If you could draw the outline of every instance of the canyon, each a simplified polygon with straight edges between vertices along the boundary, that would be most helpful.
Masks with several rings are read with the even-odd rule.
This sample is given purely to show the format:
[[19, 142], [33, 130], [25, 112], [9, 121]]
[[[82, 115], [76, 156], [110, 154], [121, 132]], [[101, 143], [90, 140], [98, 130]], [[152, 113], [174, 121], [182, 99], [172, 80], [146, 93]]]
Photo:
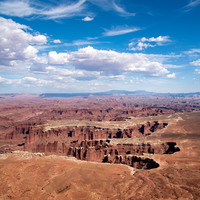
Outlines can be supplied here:
[[[112, 199], [141, 199], [145, 196], [143, 192], [148, 191], [152, 199], [177, 197], [191, 199], [191, 195], [196, 198], [199, 194], [198, 182], [189, 186], [187, 179], [187, 174], [192, 173], [193, 180], [199, 176], [199, 169], [198, 130], [200, 115], [200, 100], [196, 98], [191, 99], [183, 98], [175, 99], [145, 98], [139, 99], [129, 95], [100, 96], [57, 98], [19, 97], [15, 95], [14, 99], [6, 97], [0, 99], [0, 156], [1, 167], [0, 171], [3, 183], [0, 187], [1, 198], [12, 199], [22, 199], [28, 197], [34, 199], [30, 191], [35, 194], [37, 186], [41, 188], [38, 195], [43, 199], [60, 199], [64, 198], [75, 199], [80, 199], [81, 195], [86, 199], [105, 199], [106, 194]], [[43, 186], [34, 179], [35, 188], [28, 184], [29, 192], [16, 192], [12, 186], [9, 190], [7, 184], [12, 185], [12, 180], [7, 176], [12, 177], [20, 191], [23, 190], [20, 185], [24, 179], [23, 174], [9, 168], [15, 165], [26, 171], [28, 176], [32, 177], [31, 173], [36, 169]], [[40, 163], [48, 169], [54, 168], [49, 164], [53, 162], [60, 171], [52, 172], [47, 175], [46, 170], [39, 167]], [[101, 182], [97, 181], [97, 177], [104, 177], [105, 183], [102, 190], [92, 187], [95, 183], [93, 179], [101, 186]], [[173, 192], [168, 192], [160, 186], [166, 183], [172, 191], [172, 182], [177, 185]], [[139, 182], [134, 183], [142, 193], [130, 192], [136, 176]], [[125, 185], [125, 191], [116, 187], [125, 180], [129, 181]], [[84, 186], [80, 176], [87, 182], [89, 189], [79, 189]], [[157, 179], [163, 182], [159, 187], [159, 191], [154, 190], [158, 185]], [[44, 176], [47, 176], [49, 184], [45, 184]], [[180, 176], [183, 172], [182, 179], [184, 184], [182, 188]], [[56, 189], [53, 188], [54, 182], [60, 186]], [[103, 176], [104, 172], [108, 175], [108, 179]], [[68, 169], [74, 173], [67, 174]], [[149, 185], [153, 181], [153, 188]], [[103, 191], [107, 187], [108, 192]], [[96, 173], [91, 174], [90, 170]], [[26, 154], [30, 156], [24, 158]], [[112, 187], [108, 186], [112, 182]], [[115, 195], [113, 191], [118, 191]]]
[[[117, 163], [126, 164], [135, 168], [144, 168], [151, 169], [159, 166], [160, 165], [151, 159], [139, 157], [136, 155], [143, 155], [143, 153], [158, 154], [164, 154], [168, 152], [170, 148], [176, 151], [174, 147], [172, 148], [172, 143], [168, 143], [146, 144], [142, 143], [138, 144], [111, 144], [113, 138], [130, 138], [150, 135], [158, 130], [166, 127], [169, 123], [158, 123], [158, 121], [148, 122], [141, 124], [136, 124], [131, 126], [127, 126], [125, 129], [119, 128], [115, 128], [110, 122], [110, 128], [99, 127], [95, 126], [69, 126], [69, 121], [62, 121], [61, 125], [66, 124], [65, 126], [60, 126], [59, 122], [56, 123], [58, 127], [44, 130], [44, 127], [48, 127], [47, 124], [41, 123], [30, 123], [20, 124], [14, 127], [14, 130], [10, 133], [5, 135], [5, 141], [16, 141], [20, 139], [24, 141], [17, 145], [23, 147], [23, 151], [30, 151], [34, 153], [40, 152], [45, 153], [50, 153], [69, 156], [73, 156], [78, 159], [82, 160], [100, 162]], [[0, 150], [4, 153], [8, 152], [8, 148], [4, 150]], [[129, 119], [126, 124], [131, 124]], [[48, 142], [53, 139], [53, 142]]]

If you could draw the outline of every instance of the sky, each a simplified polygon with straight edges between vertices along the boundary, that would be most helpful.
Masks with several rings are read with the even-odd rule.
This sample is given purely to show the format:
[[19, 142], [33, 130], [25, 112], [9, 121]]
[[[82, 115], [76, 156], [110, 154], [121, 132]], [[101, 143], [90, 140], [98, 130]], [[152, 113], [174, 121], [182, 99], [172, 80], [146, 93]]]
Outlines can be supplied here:
[[177, 93], [200, 92], [200, 0], [122, 0], [43, 0], [0, 0], [0, 93], [81, 93], [88, 92], [92, 93], [113, 90], [127, 90], [131, 91], [140, 90], [163, 93]]

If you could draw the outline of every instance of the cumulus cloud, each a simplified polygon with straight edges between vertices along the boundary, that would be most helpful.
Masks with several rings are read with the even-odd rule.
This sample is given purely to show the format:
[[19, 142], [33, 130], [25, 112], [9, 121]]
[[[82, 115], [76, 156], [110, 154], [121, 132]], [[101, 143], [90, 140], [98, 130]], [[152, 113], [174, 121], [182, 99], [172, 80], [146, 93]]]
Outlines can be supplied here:
[[81, 20], [86, 21], [91, 21], [95, 18], [91, 18], [87, 16], [88, 17], [86, 17]]
[[21, 79], [20, 83], [26, 87], [31, 87], [29, 86], [34, 87], [40, 87], [52, 85], [55, 81], [49, 80], [45, 80], [39, 79], [32, 77], [25, 77]]
[[196, 66], [200, 66], [200, 59], [197, 60], [189, 63], [192, 65]]
[[0, 64], [8, 65], [12, 65], [12, 62], [15, 60], [34, 59], [32, 60], [36, 59], [38, 51], [35, 47], [30, 45], [31, 44], [35, 44], [40, 45], [44, 44], [48, 41], [47, 40], [46, 36], [42, 35], [38, 35], [34, 36], [26, 31], [31, 29], [30, 28], [24, 25], [22, 25], [11, 20], [12, 19], [7, 19], [0, 17], [0, 52], [1, 50], [0, 57]]
[[0, 83], [1, 85], [6, 84], [4, 85], [9, 84], [15, 83], [13, 82], [16, 80], [11, 80], [1, 77], [0, 78]]
[[141, 30], [140, 28], [136, 28], [122, 27], [114, 27], [110, 30], [104, 29], [106, 31], [102, 34], [105, 36], [114, 36], [121, 35], [129, 33], [134, 32]]
[[114, 75], [121, 75], [127, 73], [139, 73], [143, 74], [147, 76], [162, 76], [169, 72], [162, 63], [156, 62], [151, 62], [145, 54], [141, 54], [133, 53], [135, 54], [127, 53], [120, 53], [115, 51], [99, 50], [95, 49], [89, 46], [85, 48], [82, 48], [77, 51], [69, 53], [58, 53], [54, 51], [49, 53], [49, 65], [70, 65], [78, 69], [89, 71], [96, 71], [101, 73], [101, 75], [111, 76]]
[[170, 41], [169, 36], [160, 36], [156, 38], [153, 37], [149, 38], [150, 39], [144, 37], [142, 38], [141, 39], [142, 42], [148, 41], [149, 42], [166, 42]]
[[75, 71], [72, 77], [73, 78], [80, 81], [88, 81], [95, 80], [99, 78], [100, 78], [100, 73], [98, 72], [92, 72], [78, 70], [76, 71]]
[[22, 78], [23, 82], [27, 84], [34, 83], [37, 81], [37, 78], [31, 77], [24, 77], [26, 78]]
[[168, 73], [167, 78], [176, 78], [176, 74], [174, 73], [170, 74], [169, 75]]
[[50, 80], [46, 80], [38, 79], [34, 77], [26, 77], [19, 79], [8, 79], [1, 77], [0, 78], [0, 84], [3, 85], [9, 85], [18, 86], [31, 87], [29, 86], [34, 87], [38, 86], [40, 87], [47, 86], [54, 83], [55, 81]]
[[49, 60], [49, 64], [58, 65], [63, 65], [68, 63], [68, 60], [70, 56], [68, 53], [59, 53], [58, 55], [56, 51], [52, 51], [51, 52], [50, 51], [48, 56]]
[[156, 45], [152, 45], [147, 43], [148, 44], [140, 42], [139, 42], [136, 47], [132, 47], [133, 43], [130, 43], [129, 46], [130, 48], [131, 46], [130, 50], [140, 50], [147, 49], [149, 47], [153, 47]]
[[[149, 47], [161, 46], [167, 43], [167, 42], [171, 42], [171, 39], [170, 41], [169, 36], [160, 36], [156, 38], [154, 37], [148, 38], [144, 37], [138, 40], [138, 42], [132, 42], [128, 44], [129, 48], [129, 50], [143, 50], [148, 48]], [[136, 43], [137, 45], [134, 48], [134, 46]], [[150, 43], [145, 43], [148, 42]], [[152, 43], [154, 44], [151, 44]]]
[[54, 42], [52, 43], [60, 43], [62, 42], [58, 39], [56, 39], [52, 41]]
[[51, 76], [60, 77], [60, 79], [63, 79], [64, 77], [70, 79], [72, 82], [73, 78], [74, 80], [85, 81], [89, 81], [97, 79], [100, 77], [100, 72], [91, 71], [77, 70], [72, 70], [66, 69], [56, 68], [52, 66], [48, 66], [46, 69], [47, 74]]

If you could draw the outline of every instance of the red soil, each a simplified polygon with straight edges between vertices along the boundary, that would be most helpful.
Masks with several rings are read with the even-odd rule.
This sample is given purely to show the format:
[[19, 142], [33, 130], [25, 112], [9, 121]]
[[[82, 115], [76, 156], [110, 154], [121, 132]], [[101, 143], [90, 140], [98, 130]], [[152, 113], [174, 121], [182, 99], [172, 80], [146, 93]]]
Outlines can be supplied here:
[[[149, 100], [140, 100], [121, 98], [111, 98], [87, 99], [83, 98], [55, 99], [0, 99], [0, 153], [4, 153], [0, 159], [0, 199], [102, 199], [198, 199], [200, 195], [199, 183], [200, 175], [200, 150], [199, 146], [200, 112], [191, 112], [199, 109], [199, 100]], [[101, 164], [79, 161], [66, 155], [75, 157], [80, 160], [112, 163], [114, 164]], [[27, 153], [13, 153], [17, 150], [33, 152], [43, 152], [47, 155]], [[121, 163], [126, 165], [116, 165]], [[135, 167], [129, 169], [128, 166]]]

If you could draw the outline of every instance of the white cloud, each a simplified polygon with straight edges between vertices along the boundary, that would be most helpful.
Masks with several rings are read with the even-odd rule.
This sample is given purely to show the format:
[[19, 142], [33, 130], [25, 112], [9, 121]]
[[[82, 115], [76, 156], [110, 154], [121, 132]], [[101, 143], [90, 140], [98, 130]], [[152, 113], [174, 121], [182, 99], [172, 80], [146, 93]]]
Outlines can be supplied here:
[[184, 11], [187, 12], [188, 12], [197, 6], [200, 5], [200, 0], [191, 0], [190, 3], [183, 7]]
[[9, 65], [15, 60], [33, 59], [33, 60], [37, 58], [37, 56], [38, 50], [34, 47], [29, 44], [36, 44], [40, 45], [44, 44], [48, 41], [47, 40], [46, 36], [42, 35], [38, 35], [34, 36], [33, 35], [29, 33], [24, 31], [24, 29], [26, 30], [30, 30], [30, 28], [24, 25], [19, 24], [15, 22], [10, 19], [7, 19], [0, 17], [0, 52], [1, 50], [0, 57], [0, 64]]
[[66, 5], [67, 4], [57, 5], [53, 6], [44, 2], [40, 4], [39, 2], [35, 3], [35, 5], [33, 1], [22, 0], [18, 1], [14, 1], [8, 0], [10, 1], [6, 1], [0, 2], [0, 13], [5, 15], [21, 17], [36, 15], [40, 16], [46, 19], [55, 19], [71, 17], [79, 15], [83, 15], [82, 13], [85, 8], [87, 8], [83, 4], [87, 1], [85, 0], [80, 0], [76, 3], [74, 3]]
[[188, 51], [184, 51], [183, 53], [184, 53], [191, 57], [200, 56], [198, 54], [200, 53], [200, 49], [192, 49]]
[[76, 70], [73, 75], [72, 78], [73, 78], [80, 81], [89, 81], [98, 79], [100, 76], [100, 72], [94, 72], [88, 71], [90, 72], [86, 71]]
[[146, 43], [139, 42], [136, 47], [132, 47], [132, 43], [129, 44], [129, 48], [130, 46], [129, 50], [140, 50], [147, 49], [149, 47], [153, 47], [156, 45], [153, 45]]
[[133, 13], [130, 13], [126, 11], [121, 7], [119, 6], [113, 1], [113, 9], [114, 7], [115, 11], [119, 12], [122, 16], [134, 16], [137, 14]]
[[87, 40], [95, 40], [99, 38], [100, 37], [86, 37]]
[[91, 71], [77, 70], [73, 70], [57, 68], [50, 66], [49, 65], [46, 69], [47, 75], [51, 76], [58, 77], [63, 80], [64, 79], [67, 77], [69, 82], [69, 80], [72, 81], [73, 79], [81, 81], [88, 81], [98, 79], [100, 76], [100, 72]]
[[122, 6], [116, 4], [114, 0], [87, 0], [89, 1], [93, 4], [98, 6], [102, 8], [102, 9], [106, 11], [110, 11], [111, 10], [116, 12], [119, 13], [120, 16], [126, 17], [131, 16], [135, 16], [135, 13], [130, 13], [126, 11], [125, 10], [125, 9], [121, 7]]
[[117, 75], [115, 76], [110, 76], [108, 77], [112, 80], [110, 81], [120, 81], [125, 80], [125, 76], [123, 75]]
[[134, 32], [141, 30], [140, 28], [135, 28], [121, 27], [114, 27], [110, 30], [105, 29], [105, 32], [102, 34], [105, 36], [114, 36], [121, 35], [129, 33]]
[[86, 17], [81, 20], [86, 21], [91, 21], [95, 18], [91, 18], [87, 16], [88, 17]]
[[142, 42], [148, 41], [149, 42], [166, 42], [170, 41], [169, 36], [160, 36], [156, 38], [153, 37], [149, 38], [150, 39], [144, 37], [142, 38], [141, 39]]
[[189, 65], [200, 66], [200, 59], [197, 60], [189, 63], [191, 64]]
[[[170, 62], [175, 60], [173, 59], [179, 59], [177, 58], [181, 57], [181, 55], [171, 54], [165, 54], [167, 55], [159, 54], [146, 54], [146, 55], [151, 61], [160, 62]], [[175, 68], [184, 67], [181, 65], [177, 65], [165, 64], [165, 67], [170, 68]]]
[[[30, 58], [34, 59], [35, 58], [37, 53], [38, 53], [38, 50], [32, 46], [28, 45], [27, 48], [25, 48], [22, 52], [24, 56], [25, 59], [30, 59]], [[11, 53], [16, 53], [14, 52], [13, 52]]]
[[[136, 14], [134, 13], [130, 13], [124, 10], [123, 8], [116, 4], [114, 0], [79, 0], [78, 2], [74, 3], [67, 3], [63, 1], [62, 2], [62, 3], [56, 1], [48, 3], [43, 1], [43, 2], [36, 1], [22, 0], [5, 0], [1, 2], [0, 3], [0, 13], [6, 15], [11, 16], [24, 17], [28, 17], [35, 16], [40, 17], [44, 19], [52, 19], [54, 20], [64, 18], [68, 18], [76, 16], [84, 16], [91, 15], [91, 11], [87, 11], [88, 5], [88, 1], [95, 5], [96, 5], [107, 11], [112, 10], [117, 12], [121, 16], [133, 16]], [[94, 19], [92, 18], [86, 18], [85, 22], [86, 21], [91, 21], [88, 19]]]
[[98, 50], [89, 46], [85, 48], [82, 48], [77, 51], [69, 53], [63, 53], [49, 52], [49, 64], [54, 65], [70, 65], [78, 69], [89, 71], [95, 71], [99, 72], [104, 76], [121, 75], [127, 73], [139, 73], [143, 74], [147, 76], [162, 76], [169, 72], [162, 63], [156, 62], [151, 62], [145, 54], [141, 54], [133, 53], [135, 54], [127, 53], [121, 53], [114, 51]]
[[84, 4], [86, 0], [79, 0], [78, 2], [70, 5], [60, 5], [56, 7], [40, 11], [40, 14], [47, 16], [44, 18], [49, 19], [53, 19], [66, 18], [75, 16], [79, 15], [83, 15], [82, 14], [81, 12], [85, 9], [85, 5], [82, 4]]
[[48, 56], [49, 60], [49, 63], [55, 65], [63, 65], [68, 63], [68, 58], [69, 60], [70, 55], [66, 53], [59, 53], [58, 55], [56, 51], [52, 51], [48, 53], [50, 54]]
[[186, 6], [190, 7], [193, 7], [199, 5], [200, 4], [200, 0], [192, 0], [194, 1], [190, 1], [190, 3]]
[[34, 83], [38, 80], [36, 78], [32, 77], [26, 77], [22, 79], [25, 83], [30, 84], [28, 83], [33, 83], [34, 81]]
[[8, 79], [1, 77], [0, 78], [0, 84], [3, 85], [7, 85], [20, 86], [31, 87], [29, 86], [33, 87], [37, 86], [41, 87], [46, 85], [46, 86], [55, 82], [55, 81], [50, 80], [46, 80], [38, 79], [34, 77], [25, 77], [21, 79]]
[[102, 42], [95, 41], [81, 40], [75, 40], [71, 43], [66, 43], [63, 45], [68, 46], [75, 46], [73, 45], [77, 46], [88, 45], [95, 44], [104, 43]]
[[54, 42], [52, 43], [60, 43], [62, 42], [58, 39], [56, 39], [52, 41]]
[[0, 77], [0, 84], [8, 84], [8, 82], [6, 78]]
[[27, 87], [40, 87], [52, 85], [54, 82], [55, 84], [55, 81], [49, 80], [38, 79], [33, 77], [25, 77], [21, 79], [20, 82], [21, 85]]
[[176, 78], [176, 77], [175, 73], [171, 73], [173, 74], [169, 74], [168, 73], [167, 78]]
[[194, 70], [199, 74], [200, 74], [200, 69], [198, 68]]
[[29, 42], [30, 44], [34, 44], [41, 45], [46, 44], [47, 40], [46, 36], [42, 35], [32, 36], [29, 35], [30, 39]]
[[31, 7], [30, 6], [29, 1], [16, 1], [18, 0], [13, 1], [9, 0], [11, 1], [4, 1], [0, 2], [0, 13], [5, 15], [12, 16], [22, 17], [29, 16], [37, 12], [38, 11]]
[[[172, 42], [171, 41], [169, 38], [169, 36], [160, 36], [156, 38], [154, 37], [148, 38], [144, 37], [140, 39], [139, 39], [137, 43], [133, 42], [132, 42], [128, 44], [129, 48], [129, 50], [143, 50], [148, 48], [149, 47], [154, 47], [158, 45], [158, 46], [162, 46], [164, 44], [168, 42]], [[136, 44], [137, 44], [135, 48], [134, 45]], [[146, 42], [150, 42], [150, 43], [144, 43]], [[154, 45], [153, 44], [149, 44], [152, 43], [153, 41]]]
[[12, 84], [17, 85], [21, 83], [21, 80], [19, 79], [8, 79], [1, 77], [0, 78], [0, 85], [11, 85]]
[[200, 49], [190, 49], [192, 50], [187, 52], [196, 53], [194, 52], [200, 53]]

